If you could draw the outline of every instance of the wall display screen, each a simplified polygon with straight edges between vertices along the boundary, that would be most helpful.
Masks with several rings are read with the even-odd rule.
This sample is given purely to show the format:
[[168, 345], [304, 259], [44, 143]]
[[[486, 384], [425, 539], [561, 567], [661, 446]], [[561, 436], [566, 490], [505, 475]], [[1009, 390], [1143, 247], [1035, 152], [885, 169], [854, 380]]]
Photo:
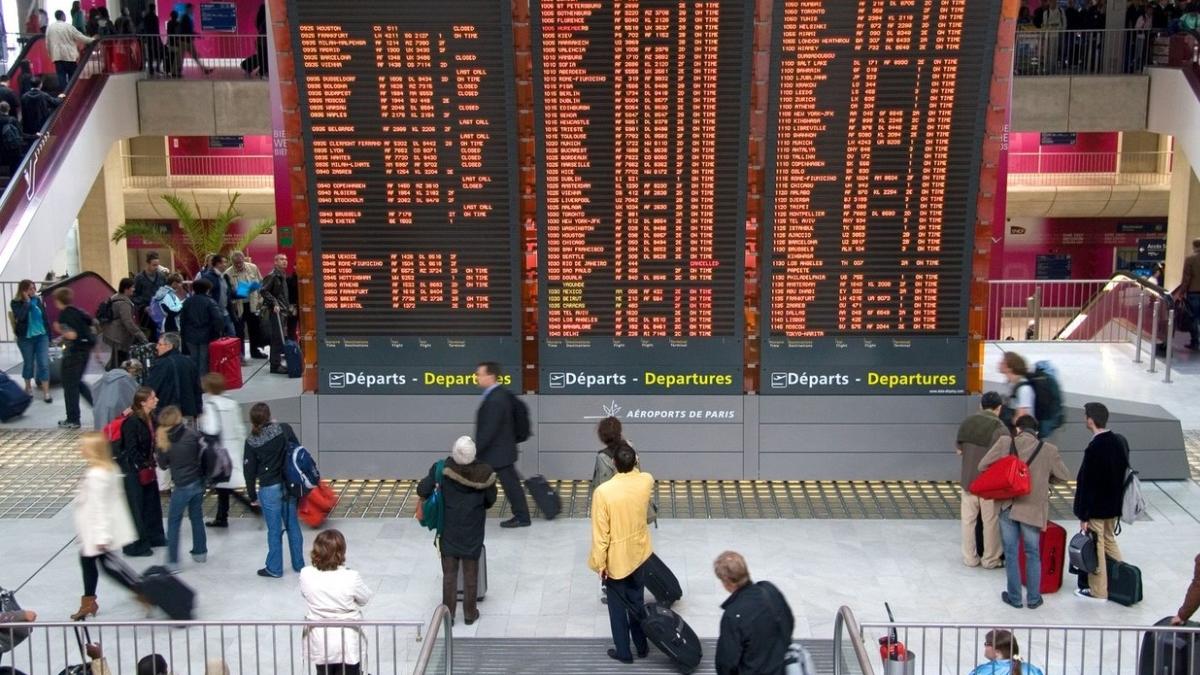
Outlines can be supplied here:
[[773, 19], [765, 195], [762, 366], [762, 394], [960, 394], [966, 392], [967, 322], [971, 252], [986, 109], [1000, 3], [959, 0], [857, 0], [853, 1], [775, 0]]
[[738, 393], [742, 392], [743, 268], [752, 18], [749, 0], [531, 0], [539, 233], [540, 391], [545, 394], [618, 393]]
[[516, 174], [517, 168], [511, 5], [503, 0], [450, 0], [434, 3], [362, 1], [293, 0], [290, 9], [302, 116], [313, 250], [321, 393], [464, 393], [475, 390], [471, 375], [478, 360], [496, 360], [519, 374], [519, 350]]

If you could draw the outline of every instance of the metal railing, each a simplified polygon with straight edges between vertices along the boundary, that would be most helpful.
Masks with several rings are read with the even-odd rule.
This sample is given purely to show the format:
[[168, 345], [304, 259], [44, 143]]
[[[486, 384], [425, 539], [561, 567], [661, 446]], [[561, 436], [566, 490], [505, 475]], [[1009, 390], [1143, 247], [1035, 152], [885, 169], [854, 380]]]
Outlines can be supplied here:
[[189, 188], [271, 188], [274, 182], [272, 165], [273, 159], [271, 155], [230, 155], [208, 156], [173, 155], [124, 155], [125, 166], [124, 186], [128, 188], [162, 188], [166, 189]]
[[[1087, 280], [989, 280], [987, 339], [993, 341], [1051, 341], [1110, 283], [1110, 279]], [[1122, 327], [1107, 320], [1102, 322], [1105, 328], [1090, 335], [1085, 341], [1094, 342], [1127, 342], [1132, 337]], [[1096, 316], [1097, 320], [1116, 318]]]
[[[921, 675], [931, 674], [946, 675], [966, 673], [988, 660], [983, 656], [985, 637], [993, 630], [1008, 630], [1015, 638], [1023, 662], [1038, 667], [1047, 675], [1076, 675], [1080, 673], [1154, 673], [1158, 675], [1200, 675], [1200, 668], [1194, 667], [1191, 659], [1185, 664], [1174, 663], [1172, 645], [1178, 644], [1183, 652], [1190, 655], [1200, 646], [1200, 628], [1103, 625], [1057, 625], [998, 624], [988, 625], [945, 623], [935, 624], [864, 622], [860, 625], [859, 644], [875, 644], [894, 629], [899, 640], [913, 657], [910, 671], [884, 669], [885, 674], [906, 672]], [[849, 637], [835, 634], [835, 655]]]
[[1014, 60], [1014, 74], [1021, 76], [1100, 74], [1140, 74], [1152, 60], [1156, 31], [1131, 29], [1113, 30], [1034, 30], [1018, 30], [1016, 37]]
[[266, 35], [250, 34], [220, 35], [207, 33], [203, 35], [190, 36], [141, 34], [130, 36], [140, 41], [146, 57], [145, 61], [147, 73], [153, 77], [196, 79], [229, 79], [235, 77], [266, 78], [268, 73], [267, 62], [267, 39]]
[[429, 629], [420, 653], [413, 671], [413, 675], [431, 675], [439, 673], [443, 675], [453, 675], [453, 644], [452, 615], [446, 605], [439, 605], [430, 620]]
[[1173, 153], [1169, 151], [1129, 152], [1119, 152], [1009, 153], [1009, 169], [1007, 181], [1009, 185], [1042, 186], [1068, 185], [1072, 186], [1103, 185], [1169, 185]]
[[875, 675], [870, 655], [863, 641], [863, 633], [851, 609], [846, 606], [841, 606], [835, 618], [833, 655], [834, 675]]
[[[101, 660], [111, 675], [136, 674], [138, 661], [153, 654], [161, 655], [174, 675], [198, 675], [222, 671], [219, 664], [224, 664], [230, 672], [244, 675], [312, 672], [317, 664], [337, 659], [360, 663], [362, 672], [377, 675], [409, 675], [420, 661], [423, 654], [438, 651], [422, 643], [425, 623], [418, 620], [396, 621], [363, 621], [335, 622], [281, 621], [239, 621], [43, 622], [3, 625], [0, 633], [15, 635], [26, 628], [30, 633], [14, 650], [0, 656], [0, 664], [25, 673], [57, 673], [65, 668]], [[319, 650], [324, 643], [324, 652], [311, 653], [310, 645]], [[443, 620], [437, 610], [432, 621]], [[450, 648], [446, 639], [443, 649]]]

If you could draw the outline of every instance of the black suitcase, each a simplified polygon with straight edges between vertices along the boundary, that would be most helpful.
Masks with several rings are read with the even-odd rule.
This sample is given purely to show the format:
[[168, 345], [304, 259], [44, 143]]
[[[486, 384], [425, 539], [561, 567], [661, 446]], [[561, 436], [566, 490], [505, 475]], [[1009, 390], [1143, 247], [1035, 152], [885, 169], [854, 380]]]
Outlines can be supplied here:
[[700, 664], [702, 657], [702, 649], [700, 641], [692, 628], [673, 610], [658, 603], [651, 603], [645, 606], [641, 622], [641, 627], [648, 640], [671, 659], [683, 674], [693, 673]]
[[[1196, 633], [1155, 632], [1145, 634], [1141, 645], [1138, 675], [1200, 675], [1200, 634]], [[1158, 626], [1169, 626], [1173, 617], [1167, 617], [1154, 624]], [[1200, 625], [1190, 621], [1183, 624], [1187, 627], [1196, 627]]]
[[[482, 601], [485, 599], [488, 587], [487, 565], [486, 558], [486, 546], [484, 546], [481, 551], [479, 562], [477, 594], [477, 601]], [[464, 576], [465, 568], [460, 560], [457, 583], [457, 597], [461, 599], [464, 595]]]
[[8, 422], [22, 415], [29, 406], [32, 400], [31, 396], [25, 392], [23, 388], [3, 372], [0, 372], [0, 421]]
[[525, 486], [545, 519], [552, 520], [559, 515], [562, 509], [561, 500], [557, 494], [542, 475], [533, 475], [525, 481]]
[[1108, 558], [1107, 562], [1108, 582], [1108, 599], [1124, 606], [1131, 606], [1143, 600], [1143, 587], [1140, 569], [1127, 563]]
[[164, 611], [173, 620], [192, 620], [195, 594], [193, 589], [186, 585], [177, 574], [173, 574], [163, 566], [152, 566], [143, 572], [139, 590], [151, 603]]
[[654, 597], [658, 603], [668, 608], [682, 597], [682, 591], [679, 581], [670, 569], [657, 555], [652, 553], [650, 557], [644, 562], [640, 569], [644, 586]]

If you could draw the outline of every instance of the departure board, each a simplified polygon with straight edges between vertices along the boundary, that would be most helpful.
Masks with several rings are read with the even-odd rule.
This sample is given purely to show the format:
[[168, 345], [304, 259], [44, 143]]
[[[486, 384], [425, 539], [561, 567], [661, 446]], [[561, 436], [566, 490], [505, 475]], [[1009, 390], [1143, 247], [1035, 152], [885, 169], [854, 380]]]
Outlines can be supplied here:
[[506, 0], [447, 0], [435, 3], [364, 1], [292, 0], [291, 19], [302, 113], [314, 251], [321, 393], [460, 393], [474, 391], [473, 369], [480, 360], [495, 360], [519, 374], [519, 353], [515, 109], [511, 7]]
[[742, 388], [742, 284], [751, 45], [751, 3], [747, 0], [532, 0], [535, 119], [538, 152], [540, 364], [541, 393], [739, 393]]
[[967, 327], [971, 249], [988, 92], [1000, 2], [957, 0], [776, 0], [774, 6], [764, 236], [762, 387], [763, 394], [960, 394], [966, 391]]

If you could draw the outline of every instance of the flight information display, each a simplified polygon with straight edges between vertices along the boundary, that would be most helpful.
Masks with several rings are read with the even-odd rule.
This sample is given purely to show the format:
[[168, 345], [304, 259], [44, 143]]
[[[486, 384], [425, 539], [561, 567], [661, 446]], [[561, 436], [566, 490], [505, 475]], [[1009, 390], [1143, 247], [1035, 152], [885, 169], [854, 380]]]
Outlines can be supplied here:
[[967, 329], [971, 251], [988, 90], [1000, 3], [959, 0], [776, 0], [774, 7], [764, 234], [762, 394], [961, 394], [966, 391]]
[[750, 0], [532, 0], [535, 123], [538, 155], [540, 389], [542, 393], [739, 393], [742, 389], [742, 288], [752, 18]]
[[321, 393], [462, 393], [474, 390], [473, 369], [480, 360], [498, 361], [519, 374], [517, 168], [511, 5], [505, 0], [446, 0], [432, 4], [415, 2], [294, 0], [290, 8], [303, 125], [313, 249]]

